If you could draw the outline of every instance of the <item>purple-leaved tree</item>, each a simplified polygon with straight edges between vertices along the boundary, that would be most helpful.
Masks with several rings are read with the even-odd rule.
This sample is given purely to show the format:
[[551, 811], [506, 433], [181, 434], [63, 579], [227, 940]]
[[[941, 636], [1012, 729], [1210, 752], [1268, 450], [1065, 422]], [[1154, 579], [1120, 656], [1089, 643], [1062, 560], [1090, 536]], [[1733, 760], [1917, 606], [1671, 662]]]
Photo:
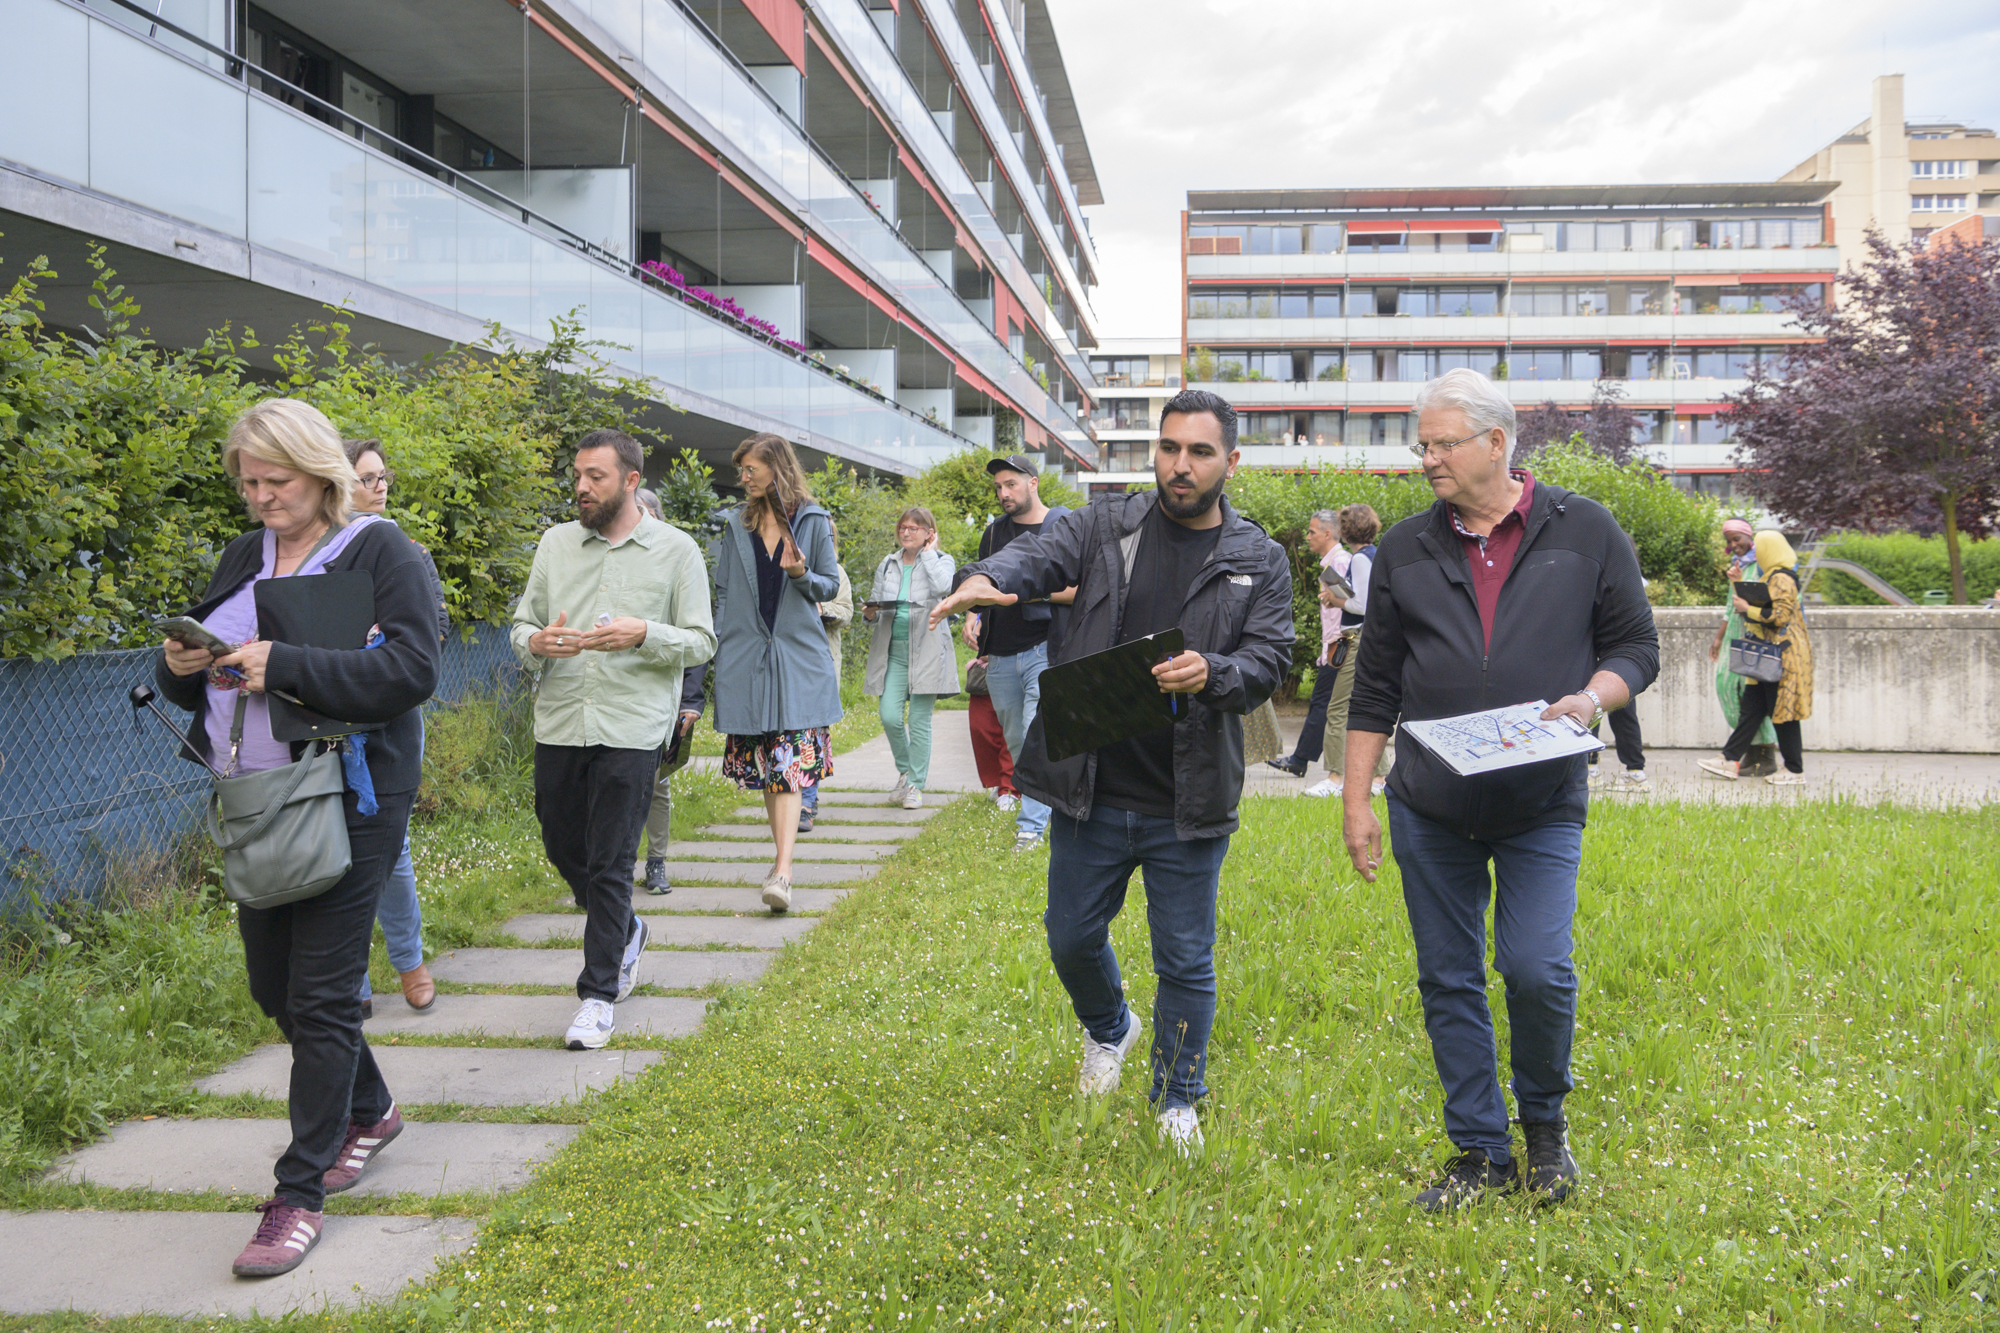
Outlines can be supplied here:
[[1520, 414], [1517, 424], [1518, 455], [1521, 461], [1529, 461], [1537, 451], [1549, 445], [1563, 443], [1577, 436], [1592, 450], [1621, 465], [1633, 460], [1640, 452], [1634, 437], [1641, 424], [1638, 416], [1623, 405], [1624, 389], [1617, 381], [1601, 379], [1596, 382], [1589, 410], [1579, 416], [1563, 409], [1551, 400]]
[[1896, 247], [1871, 230], [1867, 263], [1839, 277], [1840, 305], [1823, 309], [1799, 300], [1790, 306], [1803, 332], [1820, 341], [1798, 346], [1773, 372], [1758, 367], [1744, 391], [1729, 398], [1739, 460], [1747, 488], [1772, 511], [1804, 527], [1882, 531], [1942, 520], [1954, 603], [1967, 602], [1960, 539], [1992, 534], [2000, 517], [2000, 242], [1946, 240], [1936, 248]]

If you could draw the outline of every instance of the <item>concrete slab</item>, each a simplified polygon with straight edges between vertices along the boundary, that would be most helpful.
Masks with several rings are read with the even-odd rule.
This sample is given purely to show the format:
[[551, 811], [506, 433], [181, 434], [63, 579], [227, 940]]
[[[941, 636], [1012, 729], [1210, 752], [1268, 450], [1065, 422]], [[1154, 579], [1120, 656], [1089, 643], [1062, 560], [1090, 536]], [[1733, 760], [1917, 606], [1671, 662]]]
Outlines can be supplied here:
[[[670, 849], [675, 863], [690, 858], [703, 858], [758, 861], [768, 872], [772, 850], [769, 841], [741, 841], [692, 840], [674, 842]], [[804, 835], [795, 847], [794, 861], [862, 861], [886, 858], [899, 850], [895, 845], [876, 843], [814, 843], [811, 835]]]
[[[583, 966], [582, 949], [493, 949], [458, 949], [439, 956], [428, 965], [436, 979], [471, 985], [541, 985], [573, 988]], [[643, 983], [669, 989], [697, 989], [715, 982], [746, 983], [757, 980], [768, 966], [772, 955], [761, 952], [661, 950], [648, 952]], [[557, 996], [567, 1003], [575, 1004], [568, 996]]]
[[[741, 861], [668, 861], [666, 868], [672, 884], [704, 883], [760, 886], [770, 867], [768, 854], [755, 860]], [[871, 880], [878, 873], [879, 865], [871, 861], [833, 862], [795, 860], [792, 878], [794, 885], [837, 884]], [[843, 852], [860, 844], [829, 844]]]
[[[917, 838], [922, 831], [920, 826], [905, 824], [867, 824], [837, 821], [822, 821], [810, 832], [798, 835], [802, 847], [808, 842], [825, 844], [838, 841], [859, 842], [900, 842]], [[767, 825], [722, 824], [703, 827], [699, 832], [703, 839], [750, 842], [767, 847], [771, 844]]]
[[[893, 784], [893, 772], [890, 781], [883, 783], [878, 787], [861, 784], [848, 784], [843, 787], [822, 786], [820, 804], [822, 811], [831, 806], [866, 806], [870, 805], [888, 808], [887, 796]], [[880, 741], [883, 747], [886, 752], [886, 741]]]
[[[272, 1164], [290, 1146], [289, 1122], [265, 1119], [161, 1119], [123, 1123], [107, 1138], [60, 1160], [48, 1175], [52, 1181], [170, 1192], [220, 1191], [262, 1200], [273, 1192]], [[402, 1134], [378, 1156], [349, 1194], [353, 1196], [509, 1191], [528, 1183], [534, 1165], [547, 1159], [579, 1133], [578, 1126], [408, 1121]]]
[[[634, 894], [635, 911], [650, 914], [723, 910], [748, 913], [766, 910], [761, 903], [758, 886], [681, 884], [666, 896], [655, 896], [641, 891]], [[808, 888], [794, 886], [792, 893], [792, 915], [823, 912], [854, 890], [847, 888]]]
[[242, 1281], [231, 1276], [229, 1265], [256, 1230], [255, 1214], [76, 1210], [32, 1213], [0, 1212], [0, 1311], [17, 1315], [75, 1310], [110, 1318], [142, 1315], [279, 1317], [291, 1311], [346, 1308], [393, 1299], [407, 1284], [430, 1275], [436, 1261], [464, 1250], [476, 1236], [478, 1221], [468, 1218], [328, 1216], [320, 1243], [297, 1270], [276, 1278]]
[[[452, 1035], [483, 1035], [491, 1037], [544, 1038], [563, 1033], [579, 1002], [569, 995], [536, 996], [441, 994], [431, 1009], [421, 1014], [404, 1006], [388, 1006], [363, 1025], [371, 1039], [391, 1034]], [[687, 997], [632, 997], [617, 1006], [618, 1031], [666, 1037], [686, 1036], [699, 1030], [707, 1001]], [[642, 968], [642, 980], [650, 980], [649, 969]]]
[[[884, 792], [876, 799], [865, 802], [858, 800], [848, 803], [837, 803], [824, 799], [816, 820], [821, 825], [848, 823], [920, 824], [934, 817], [942, 808], [942, 803], [908, 811], [888, 803]], [[765, 816], [761, 807], [743, 806], [732, 810], [732, 817], [746, 821], [764, 822]], [[866, 793], [850, 793], [841, 795], [862, 796]]]
[[[607, 1050], [576, 1052], [552, 1049], [376, 1046], [372, 1048], [386, 1083], [402, 1105], [449, 1102], [486, 1106], [546, 1105], [583, 1097], [657, 1061], [660, 1053], [648, 1050]], [[288, 1094], [291, 1054], [287, 1045], [265, 1046], [197, 1084], [199, 1090], [220, 1095], [248, 1094], [283, 1100]]]
[[[773, 916], [759, 904], [756, 915], [728, 916], [649, 914], [645, 917], [650, 933], [650, 945], [640, 979], [650, 980], [650, 967], [654, 953], [666, 948], [718, 945], [734, 945], [759, 949], [778, 949], [817, 926], [817, 917]], [[508, 921], [504, 928], [509, 934], [528, 942], [580, 937], [584, 917], [578, 914], [524, 915]]]
[[[981, 790], [981, 786], [972, 749], [968, 710], [937, 711], [932, 723], [932, 748], [927, 791], [941, 794]], [[876, 737], [836, 757], [833, 776], [822, 787], [822, 802], [836, 790], [876, 789], [885, 793], [897, 784], [898, 771], [885, 735]]]

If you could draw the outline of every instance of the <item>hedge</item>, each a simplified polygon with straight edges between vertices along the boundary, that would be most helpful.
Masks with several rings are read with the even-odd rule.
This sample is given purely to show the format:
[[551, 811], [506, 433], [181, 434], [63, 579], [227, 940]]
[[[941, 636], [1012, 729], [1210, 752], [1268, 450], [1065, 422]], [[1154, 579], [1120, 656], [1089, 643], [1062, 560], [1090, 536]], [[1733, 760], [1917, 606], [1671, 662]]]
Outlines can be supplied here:
[[[1825, 555], [1861, 564], [1918, 603], [1927, 591], [1950, 589], [1948, 560], [1942, 535], [1925, 537], [1910, 533], [1895, 533], [1876, 536], [1859, 535], [1834, 537], [1826, 544]], [[1974, 541], [1961, 539], [1961, 551], [1968, 595], [1974, 603], [1987, 599], [2000, 587], [2000, 539]], [[1883, 600], [1851, 577], [1832, 571], [1816, 572], [1810, 591], [1822, 594], [1828, 603], [1844, 605], [1884, 605]]]

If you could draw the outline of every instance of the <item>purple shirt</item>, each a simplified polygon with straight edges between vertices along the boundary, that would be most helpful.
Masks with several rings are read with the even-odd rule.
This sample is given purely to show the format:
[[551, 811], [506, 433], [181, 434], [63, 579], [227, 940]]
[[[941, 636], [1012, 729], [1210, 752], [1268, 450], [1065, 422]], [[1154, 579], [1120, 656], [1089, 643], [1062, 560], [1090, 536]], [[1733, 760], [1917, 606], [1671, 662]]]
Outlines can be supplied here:
[[[254, 590], [257, 582], [272, 577], [276, 559], [276, 535], [267, 528], [262, 537], [263, 556], [260, 570], [216, 608], [203, 623], [213, 633], [228, 642], [241, 643], [256, 637], [257, 623]], [[249, 693], [236, 770], [239, 774], [281, 767], [292, 762], [289, 743], [275, 740], [271, 733], [267, 697], [262, 693]], [[209, 738], [211, 759], [218, 764], [227, 764], [234, 711], [240, 690], [219, 688], [211, 681], [206, 687], [204, 725]], [[365, 514], [356, 516], [297, 570], [294, 575], [319, 573], [368, 525], [379, 520], [379, 515]]]

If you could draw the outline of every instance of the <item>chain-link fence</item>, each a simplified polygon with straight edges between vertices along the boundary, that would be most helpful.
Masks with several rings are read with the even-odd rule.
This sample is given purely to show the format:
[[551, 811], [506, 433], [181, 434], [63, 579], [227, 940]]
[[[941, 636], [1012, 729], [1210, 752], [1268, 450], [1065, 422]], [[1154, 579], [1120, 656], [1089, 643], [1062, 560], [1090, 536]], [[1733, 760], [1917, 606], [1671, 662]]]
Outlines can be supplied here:
[[[178, 744], [155, 717], [134, 711], [128, 696], [133, 685], [152, 682], [155, 649], [87, 653], [63, 662], [0, 662], [0, 914], [18, 910], [29, 898], [45, 901], [95, 897], [117, 857], [155, 856], [196, 823], [211, 783], [205, 769], [177, 757]], [[469, 688], [496, 685], [517, 669], [504, 627], [479, 626], [469, 641], [455, 634], [446, 642], [434, 704], [457, 699]], [[185, 726], [193, 721], [162, 700], [163, 711]]]

